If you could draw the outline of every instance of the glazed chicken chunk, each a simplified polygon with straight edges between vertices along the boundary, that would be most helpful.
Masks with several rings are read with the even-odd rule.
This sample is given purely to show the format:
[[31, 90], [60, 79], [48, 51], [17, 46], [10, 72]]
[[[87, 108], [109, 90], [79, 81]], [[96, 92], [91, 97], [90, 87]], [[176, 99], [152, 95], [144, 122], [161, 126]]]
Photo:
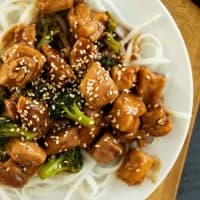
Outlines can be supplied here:
[[145, 153], [144, 153], [140, 150], [131, 150], [126, 157], [124, 162], [118, 171], [118, 177], [124, 181], [129, 185], [134, 185], [142, 182], [146, 176], [148, 172], [152, 166], [154, 161], [153, 161], [152, 157]]
[[12, 121], [16, 121], [19, 117], [19, 114], [17, 112], [17, 105], [18, 97], [13, 95], [13, 96], [10, 97], [12, 98], [4, 100], [4, 116], [12, 120]]
[[47, 109], [44, 105], [43, 103], [40, 103], [35, 100], [33, 100], [29, 98], [21, 96], [18, 101], [17, 106], [17, 111], [19, 114], [21, 120], [26, 129], [27, 128], [32, 129], [32, 131], [38, 134], [38, 138], [39, 137], [43, 135], [50, 129], [52, 124], [52, 120], [49, 117]]
[[23, 187], [27, 182], [26, 176], [25, 175], [22, 170], [22, 168], [15, 163], [12, 159], [9, 159], [9, 160], [3, 163], [0, 163], [0, 183], [3, 184], [8, 185], [14, 187]]
[[58, 86], [62, 87], [68, 82], [72, 81], [76, 79], [75, 75], [71, 68], [66, 62], [59, 54], [59, 53], [48, 45], [43, 45], [42, 47], [42, 51], [47, 58], [47, 61], [50, 66], [50, 68], [48, 72], [48, 77], [51, 82]]
[[137, 136], [137, 131], [138, 131], [141, 124], [140, 118], [138, 117], [139, 118], [134, 118], [132, 125], [132, 131], [130, 133], [126, 132], [119, 132], [117, 133], [117, 137], [120, 141], [120, 142], [124, 143], [128, 143], [133, 141]]
[[96, 110], [97, 110], [106, 105], [114, 102], [118, 95], [118, 90], [115, 84], [111, 78], [108, 72], [97, 62], [93, 62], [91, 66], [89, 68], [86, 74], [82, 80], [80, 86], [80, 90], [83, 95], [85, 98], [89, 106], [90, 107]]
[[102, 117], [102, 113], [100, 111], [96, 111], [91, 109], [87, 107], [82, 111], [89, 117], [93, 118], [95, 120], [95, 124], [89, 127], [83, 126], [79, 129], [79, 134], [81, 145], [79, 145], [83, 148], [86, 148], [92, 144], [94, 140], [99, 134], [101, 127]]
[[108, 118], [110, 118], [113, 128], [115, 128], [120, 131], [134, 134], [137, 129], [139, 124], [139, 120], [137, 118], [141, 116], [146, 112], [146, 108], [142, 100], [138, 97], [132, 94], [130, 94], [122, 93], [117, 99], [114, 103], [113, 107], [108, 116]]
[[48, 14], [57, 12], [69, 9], [70, 8], [73, 6], [74, 0], [61, 0], [57, 1], [53, 0], [37, 0], [37, 5], [39, 9], [42, 14]]
[[123, 154], [124, 150], [124, 148], [109, 132], [105, 132], [103, 136], [100, 139], [92, 148], [91, 155], [92, 153], [93, 158], [99, 162], [104, 164], [109, 162], [112, 161], [118, 157]]
[[67, 17], [68, 17], [69, 24], [71, 29], [75, 35], [76, 38], [82, 37], [89, 38], [93, 41], [97, 41], [102, 35], [103, 32], [105, 28], [105, 23], [107, 22], [108, 18], [107, 14], [104, 12], [96, 12], [91, 10], [86, 4], [82, 3], [81, 3], [79, 4], [78, 4], [70, 10]]
[[40, 147], [36, 143], [27, 141], [25, 142], [20, 141], [22, 140], [16, 139], [11, 139], [6, 145], [6, 153], [16, 162], [21, 165], [28, 166], [38, 166], [44, 163], [46, 159], [46, 152]]
[[144, 130], [151, 135], [155, 137], [158, 137], [166, 135], [172, 130], [173, 126], [172, 122], [172, 118], [170, 114], [165, 110], [165, 108], [160, 105], [157, 104], [146, 113], [142, 116], [142, 129]]
[[6, 50], [1, 56], [2, 61], [4, 62], [0, 68], [0, 85], [3, 85], [9, 88], [14, 87], [23, 87], [29, 82], [36, 80], [40, 74], [43, 68], [43, 66], [46, 61], [45, 57], [38, 51], [32, 47], [28, 45], [21, 43], [14, 45]]
[[160, 99], [161, 99], [163, 90], [166, 83], [166, 79], [163, 75], [155, 73], [152, 72], [145, 68], [141, 68], [139, 71], [138, 75], [137, 94], [142, 98], [146, 105], [159, 103]]
[[78, 133], [78, 128], [69, 128], [64, 131], [61, 131], [55, 134], [52, 134], [48, 135], [45, 141], [45, 145], [46, 147], [45, 149], [48, 155], [54, 155], [60, 152], [61, 152], [65, 151], [70, 150], [80, 145], [80, 141]]
[[137, 73], [139, 69], [139, 67], [137, 66], [129, 67], [120, 67], [122, 68], [117, 67], [113, 67], [111, 70], [111, 76], [117, 86], [120, 91], [126, 89], [132, 89], [130, 88], [135, 87], [137, 79]]
[[82, 70], [87, 69], [87, 68], [89, 64], [90, 63], [97, 59], [98, 55], [98, 52], [96, 47], [93, 42], [92, 43], [89, 39], [83, 38], [79, 38], [75, 43], [70, 53], [70, 62], [72, 66], [72, 68], [76, 70], [77, 72], [80, 68]]

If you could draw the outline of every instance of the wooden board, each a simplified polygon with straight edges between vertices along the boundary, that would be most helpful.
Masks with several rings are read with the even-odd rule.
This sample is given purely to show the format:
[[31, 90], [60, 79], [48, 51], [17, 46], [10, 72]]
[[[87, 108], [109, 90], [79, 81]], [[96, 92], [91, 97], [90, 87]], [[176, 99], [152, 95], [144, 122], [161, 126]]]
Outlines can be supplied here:
[[193, 114], [191, 123], [188, 135], [183, 149], [176, 163], [171, 171], [167, 177], [156, 191], [150, 196], [148, 200], [175, 200], [179, 186], [180, 181], [185, 161], [189, 146], [193, 128], [196, 117], [198, 110], [200, 99], [200, 9], [191, 2], [191, 0], [163, 0], [164, 3], [173, 16], [181, 31], [184, 38], [190, 55], [192, 66], [194, 82], [194, 99]]

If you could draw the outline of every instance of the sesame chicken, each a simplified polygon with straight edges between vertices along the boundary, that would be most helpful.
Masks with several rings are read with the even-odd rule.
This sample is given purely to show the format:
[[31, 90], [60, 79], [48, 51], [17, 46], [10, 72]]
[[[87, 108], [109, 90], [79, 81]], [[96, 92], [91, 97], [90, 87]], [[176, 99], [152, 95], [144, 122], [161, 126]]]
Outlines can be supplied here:
[[19, 117], [19, 114], [17, 112], [17, 105], [18, 97], [14, 95], [12, 96], [8, 99], [5, 99], [4, 102], [4, 116], [12, 120], [12, 121], [16, 121]]
[[72, 7], [73, 6], [74, 0], [60, 0], [55, 2], [55, 0], [37, 0], [37, 6], [39, 9], [42, 15], [43, 14], [49, 14], [61, 11], [66, 10]]
[[166, 79], [163, 75], [151, 72], [151, 71], [146, 68], [140, 68], [139, 72], [138, 73], [138, 77], [137, 92], [138, 96], [140, 96], [143, 100], [146, 105], [159, 103], [162, 96], [162, 94], [164, 87], [166, 83]]
[[2, 61], [4, 62], [0, 68], [0, 85], [3, 85], [9, 88], [14, 87], [23, 87], [29, 82], [36, 80], [37, 78], [40, 74], [43, 68], [43, 66], [46, 61], [45, 57], [38, 51], [32, 47], [28, 45], [21, 43], [14, 45], [6, 50], [1, 56]]
[[139, 124], [139, 120], [136, 119], [141, 116], [146, 112], [146, 108], [142, 100], [138, 97], [134, 95], [129, 93], [129, 94], [122, 93], [117, 99], [114, 103], [113, 107], [108, 116], [111, 120], [111, 122], [112, 126], [118, 130], [123, 131], [121, 132], [134, 133], [137, 129]]
[[89, 64], [94, 61], [98, 58], [98, 52], [96, 47], [93, 42], [88, 39], [84, 38], [79, 38], [75, 43], [70, 53], [70, 62], [72, 66], [73, 69], [78, 72], [86, 70]]
[[22, 168], [15, 163], [12, 159], [9, 159], [9, 160], [3, 163], [0, 163], [0, 182], [1, 184], [5, 184], [14, 187], [23, 187], [27, 182], [27, 180], [24, 173], [23, 174]]
[[6, 148], [6, 153], [16, 162], [21, 165], [27, 166], [38, 166], [44, 163], [46, 159], [46, 155], [47, 156], [44, 150], [37, 144], [33, 142], [25, 141], [27, 142], [22, 142], [21, 140], [17, 139], [11, 139], [6, 145], [5, 150]]
[[105, 23], [107, 22], [108, 18], [107, 14], [104, 12], [100, 12], [92, 11], [85, 3], [81, 3], [76, 5], [74, 6], [76, 7], [71, 8], [67, 16], [71, 30], [72, 30], [76, 38], [83, 37], [91, 39], [92, 41], [96, 41], [101, 37], [103, 32], [105, 29]]
[[70, 66], [67, 63], [60, 55], [58, 52], [48, 45], [44, 44], [43, 46], [42, 44], [42, 51], [46, 57], [47, 59], [47, 61], [50, 67], [48, 68], [50, 68], [47, 74], [50, 81], [56, 85], [58, 85], [61, 87], [62, 87], [67, 83], [72, 81], [76, 79], [76, 77]]
[[124, 151], [124, 147], [112, 136], [110, 132], [106, 131], [104, 134], [95, 145], [93, 145], [91, 152], [91, 154], [95, 160], [96, 160], [100, 163], [102, 163], [104, 164], [109, 162], [115, 159], [121, 155], [122, 155]]
[[45, 144], [45, 149], [48, 155], [54, 155], [61, 152], [65, 151], [70, 150], [80, 145], [80, 141], [78, 133], [78, 128], [76, 127], [71, 127], [73, 128], [68, 128], [64, 131], [61, 131], [54, 134], [51, 134], [46, 137]]
[[47, 131], [51, 128], [52, 124], [52, 120], [50, 119], [46, 108], [43, 103], [40, 103], [35, 100], [33, 100], [30, 98], [25, 97], [21, 96], [18, 101], [17, 106], [17, 112], [19, 113], [21, 121], [23, 126], [28, 129], [32, 129], [32, 131], [38, 134], [38, 137], [40, 137], [47, 133]]
[[113, 67], [111, 70], [111, 76], [117, 86], [119, 90], [119, 91], [131, 89], [131, 88], [136, 86], [137, 77], [137, 73], [139, 69], [139, 67], [137, 66], [131, 66], [129, 67]]
[[90, 146], [98, 135], [99, 135], [101, 127], [102, 117], [103, 117], [101, 112], [100, 111], [96, 111], [91, 109], [87, 107], [85, 107], [84, 110], [83, 110], [86, 115], [93, 118], [95, 120], [95, 124], [89, 127], [83, 126], [81, 126], [80, 130], [79, 128], [80, 145], [82, 148], [86, 148]]
[[82, 80], [80, 86], [80, 90], [82, 94], [85, 98], [89, 106], [90, 107], [96, 110], [97, 110], [106, 105], [114, 102], [118, 95], [118, 90], [115, 84], [111, 78], [108, 72], [97, 62], [93, 62], [91, 66], [89, 68], [86, 74]]
[[149, 111], [142, 116], [142, 129], [144, 130], [151, 135], [155, 137], [158, 137], [163, 136], [169, 134], [169, 133], [172, 129], [173, 128], [172, 119], [171, 115], [165, 110], [165, 108], [160, 105], [150, 109]]
[[154, 162], [152, 157], [138, 149], [137, 150], [133, 149], [126, 155], [124, 162], [120, 168], [117, 173], [118, 177], [124, 181], [129, 185], [133, 185], [141, 183], [143, 181], [151, 167], [152, 167], [153, 163]]
[[[139, 116], [138, 118], [135, 118], [128, 123], [131, 123], [132, 124], [132, 128], [131, 132], [130, 133], [128, 132], [118, 132], [117, 138], [121, 141], [119, 142], [125, 143], [129, 143], [133, 141], [133, 140], [137, 138], [137, 132], [141, 124]], [[127, 125], [127, 127], [130, 126], [131, 126], [131, 125]], [[124, 123], [126, 123], [125, 121]]]
[[36, 24], [32, 24], [30, 25], [23, 27], [25, 26], [17, 26], [15, 29], [14, 37], [13, 42], [15, 44], [20, 43], [24, 43], [33, 47], [34, 47], [34, 45], [36, 37]]

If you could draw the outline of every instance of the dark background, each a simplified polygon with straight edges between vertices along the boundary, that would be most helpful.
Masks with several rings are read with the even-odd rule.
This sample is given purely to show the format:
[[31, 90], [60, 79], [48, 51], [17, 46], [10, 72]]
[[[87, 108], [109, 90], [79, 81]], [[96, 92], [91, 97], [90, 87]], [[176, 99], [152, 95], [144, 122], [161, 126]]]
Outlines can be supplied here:
[[180, 186], [178, 193], [177, 200], [200, 200], [200, 110], [199, 110], [195, 126], [193, 132], [193, 134], [190, 146], [183, 173]]

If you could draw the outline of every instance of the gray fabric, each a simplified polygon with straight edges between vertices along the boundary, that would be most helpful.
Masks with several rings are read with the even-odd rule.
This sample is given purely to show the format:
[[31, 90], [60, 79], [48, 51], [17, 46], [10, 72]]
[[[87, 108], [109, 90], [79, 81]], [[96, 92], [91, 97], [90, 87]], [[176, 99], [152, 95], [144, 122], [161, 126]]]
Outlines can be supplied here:
[[193, 133], [192, 139], [187, 158], [184, 169], [180, 186], [178, 193], [177, 200], [199, 200], [200, 198], [200, 111], [199, 109], [198, 115]]

